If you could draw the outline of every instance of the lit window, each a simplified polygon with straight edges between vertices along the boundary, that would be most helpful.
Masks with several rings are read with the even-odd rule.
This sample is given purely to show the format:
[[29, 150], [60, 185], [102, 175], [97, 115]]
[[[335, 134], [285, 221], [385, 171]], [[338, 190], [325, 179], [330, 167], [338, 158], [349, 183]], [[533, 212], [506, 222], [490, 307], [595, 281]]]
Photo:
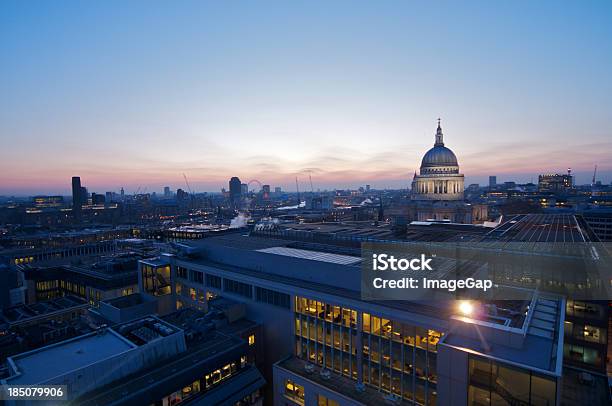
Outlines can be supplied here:
[[299, 385], [288, 379], [285, 382], [285, 396], [289, 398], [302, 405], [304, 404], [304, 390], [303, 386]]
[[339, 406], [339, 403], [336, 401], [328, 398], [324, 396], [319, 394], [318, 397], [318, 406]]
[[255, 344], [255, 335], [250, 335], [248, 338], [248, 343], [250, 346]]

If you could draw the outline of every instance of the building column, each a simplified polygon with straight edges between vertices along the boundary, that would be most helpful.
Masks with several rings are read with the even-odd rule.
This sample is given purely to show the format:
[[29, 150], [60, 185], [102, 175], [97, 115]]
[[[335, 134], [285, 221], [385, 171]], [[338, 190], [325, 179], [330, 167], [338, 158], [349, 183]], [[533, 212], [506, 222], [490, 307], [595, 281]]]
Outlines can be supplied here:
[[363, 352], [362, 321], [363, 319], [362, 312], [358, 311], [357, 314], [357, 328], [356, 349], [357, 384], [363, 384], [363, 370], [362, 366], [363, 362]]

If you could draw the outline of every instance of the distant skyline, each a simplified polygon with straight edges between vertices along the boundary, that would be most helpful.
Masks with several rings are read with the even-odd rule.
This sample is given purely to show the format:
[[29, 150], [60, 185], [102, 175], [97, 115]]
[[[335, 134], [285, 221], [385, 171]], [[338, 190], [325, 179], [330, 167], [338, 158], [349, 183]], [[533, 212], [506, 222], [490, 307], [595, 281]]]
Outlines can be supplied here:
[[439, 2], [435, 4], [403, 1], [321, 3], [268, 1], [243, 3], [188, 1], [25, 2], [7, 1], [0, 2], [0, 195], [70, 194], [70, 177], [79, 175], [89, 190], [99, 192], [144, 189], [161, 192], [163, 186], [185, 189], [183, 172], [196, 192], [219, 191], [235, 175], [245, 183], [253, 179], [294, 192], [296, 175], [302, 190], [310, 190], [309, 173], [315, 189], [354, 188], [368, 184], [380, 189], [407, 187], [425, 152], [433, 145], [437, 117], [441, 117], [447, 146], [455, 152], [467, 183], [488, 184], [488, 175], [496, 175], [499, 181], [536, 182], [539, 173], [564, 173], [571, 166], [578, 184], [590, 183], [595, 163], [599, 166], [597, 179], [608, 185], [612, 174], [612, 1], [570, 2]]

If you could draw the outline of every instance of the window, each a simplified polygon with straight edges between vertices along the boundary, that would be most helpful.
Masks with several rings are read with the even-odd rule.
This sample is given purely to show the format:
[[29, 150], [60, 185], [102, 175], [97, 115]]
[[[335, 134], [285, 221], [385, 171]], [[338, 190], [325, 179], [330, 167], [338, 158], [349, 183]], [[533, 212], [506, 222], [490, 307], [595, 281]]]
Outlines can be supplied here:
[[292, 381], [286, 378], [285, 383], [285, 396], [290, 399], [304, 406], [304, 390], [303, 386], [299, 385]]
[[196, 290], [193, 288], [189, 288], [189, 296], [191, 299], [191, 300], [195, 301], [196, 299]]
[[208, 287], [213, 287], [211, 288], [221, 289], [221, 277], [215, 275], [207, 274], [205, 275], [206, 285]]
[[585, 325], [583, 331], [583, 340], [597, 343], [599, 342], [603, 343], [604, 342], [603, 338], [603, 334], [601, 334], [601, 332], [600, 328], [588, 325]]
[[179, 266], [177, 268], [177, 277], [185, 279], [187, 279], [187, 274], [188, 272], [186, 268]]
[[203, 284], [204, 282], [204, 276], [202, 272], [197, 271], [193, 270], [189, 270], [189, 280], [196, 283]]
[[255, 335], [253, 334], [248, 336], [248, 342], [249, 346], [251, 346], [255, 344]]
[[224, 279], [224, 290], [228, 292], [237, 294], [245, 297], [252, 298], [252, 287], [251, 285], [236, 281], [229, 279]]
[[205, 384], [207, 389], [225, 379], [230, 376], [237, 371], [237, 367], [235, 362], [230, 363], [232, 364], [228, 364], [221, 368], [213, 371], [210, 373], [205, 375], [205, 380], [204, 378]]
[[363, 313], [363, 324], [362, 329], [363, 327], [363, 332], [369, 333], [370, 331], [370, 314], [366, 313]]
[[170, 267], [169, 265], [158, 267], [154, 267], [147, 264], [142, 264], [142, 270], [143, 284], [145, 292], [158, 296], [166, 295], [171, 293], [170, 278]]
[[339, 403], [336, 401], [328, 398], [324, 396], [319, 394], [318, 397], [318, 406], [339, 406]]
[[284, 308], [290, 308], [290, 296], [286, 294], [263, 288], [259, 287], [256, 287], [256, 301], [261, 302]]
[[556, 382], [554, 378], [542, 376], [534, 372], [475, 356], [469, 356], [469, 373], [468, 404], [478, 404], [489, 405], [506, 403], [510, 396], [518, 404], [556, 404]]

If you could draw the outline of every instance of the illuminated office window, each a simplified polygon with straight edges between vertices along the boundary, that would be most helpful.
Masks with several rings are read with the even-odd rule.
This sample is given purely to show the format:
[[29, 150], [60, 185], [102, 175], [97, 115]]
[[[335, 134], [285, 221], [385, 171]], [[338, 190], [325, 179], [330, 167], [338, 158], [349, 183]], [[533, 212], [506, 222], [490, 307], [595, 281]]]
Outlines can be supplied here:
[[328, 398], [324, 396], [319, 394], [318, 397], [318, 406], [339, 406], [339, 403], [336, 401]]
[[299, 385], [288, 379], [285, 379], [285, 396], [290, 399], [302, 405], [304, 404], [304, 390], [303, 386]]

